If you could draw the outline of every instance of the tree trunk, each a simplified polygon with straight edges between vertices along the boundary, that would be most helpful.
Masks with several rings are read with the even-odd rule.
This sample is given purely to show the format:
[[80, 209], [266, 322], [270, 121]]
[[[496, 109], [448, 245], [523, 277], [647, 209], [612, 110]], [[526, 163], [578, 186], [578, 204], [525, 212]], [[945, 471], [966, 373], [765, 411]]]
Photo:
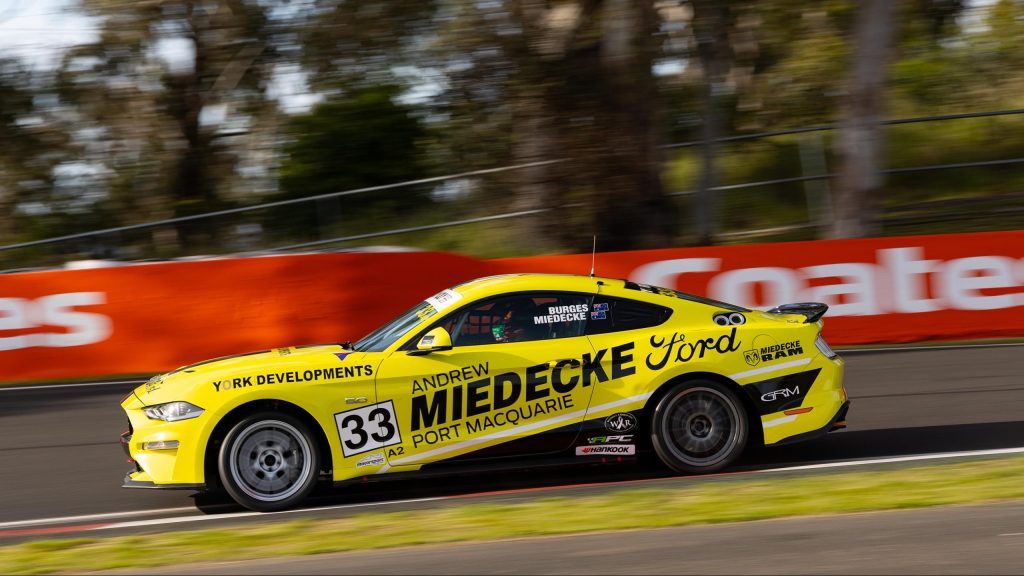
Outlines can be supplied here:
[[[518, 191], [511, 208], [516, 211], [548, 209], [549, 212], [521, 217], [519, 248], [530, 253], [535, 253], [560, 243], [561, 239], [557, 227], [562, 215], [559, 204], [562, 200], [557, 190], [558, 183], [556, 176], [559, 166], [551, 164], [543, 164], [518, 170], [516, 177]], [[539, 95], [529, 95], [518, 98], [517, 119], [513, 126], [513, 151], [517, 165], [558, 159], [563, 152], [554, 146], [553, 122], [547, 113], [548, 107]]]
[[713, 189], [716, 183], [717, 140], [723, 136], [722, 120], [715, 91], [716, 84], [723, 83], [729, 67], [729, 48], [728, 37], [730, 10], [721, 0], [693, 1], [694, 15], [694, 28], [697, 45], [697, 53], [702, 72], [700, 89], [702, 106], [701, 143], [701, 168], [697, 187], [694, 218], [697, 245], [714, 245], [718, 226], [717, 196]]
[[852, 65], [847, 82], [847, 95], [843, 102], [841, 130], [837, 141], [839, 162], [839, 170], [836, 178], [835, 217], [831, 236], [838, 238], [862, 237], [878, 234], [880, 230], [878, 204], [883, 178], [881, 173], [884, 143], [884, 137], [880, 125], [884, 111], [884, 92], [886, 76], [894, 42], [894, 21], [896, 0], [862, 0], [855, 23]]
[[602, 32], [599, 63], [601, 80], [597, 129], [603, 132], [601, 155], [595, 159], [595, 173], [600, 175], [596, 197], [600, 204], [595, 215], [595, 225], [599, 245], [606, 250], [663, 247], [670, 245], [674, 235], [675, 213], [673, 204], [665, 195], [661, 180], [661, 152], [659, 146], [663, 129], [659, 111], [657, 83], [652, 71], [656, 49], [657, 16], [651, 3], [631, 0], [605, 0], [602, 7]]

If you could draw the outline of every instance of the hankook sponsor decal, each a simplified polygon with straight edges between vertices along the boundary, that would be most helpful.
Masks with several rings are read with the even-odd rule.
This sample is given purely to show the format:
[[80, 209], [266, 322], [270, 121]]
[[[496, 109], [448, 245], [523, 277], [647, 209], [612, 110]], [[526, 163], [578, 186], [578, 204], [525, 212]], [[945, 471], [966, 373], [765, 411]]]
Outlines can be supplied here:
[[604, 445], [578, 446], [575, 451], [577, 456], [608, 455], [635, 455], [635, 445], [618, 445], [606, 444]]

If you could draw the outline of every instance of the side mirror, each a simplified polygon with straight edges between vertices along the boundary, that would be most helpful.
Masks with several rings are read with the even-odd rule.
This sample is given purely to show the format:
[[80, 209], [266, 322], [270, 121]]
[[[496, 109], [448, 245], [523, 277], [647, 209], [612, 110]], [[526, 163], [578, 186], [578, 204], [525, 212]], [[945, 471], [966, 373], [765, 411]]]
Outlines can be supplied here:
[[444, 327], [436, 327], [423, 336], [417, 344], [416, 349], [408, 352], [409, 355], [423, 355], [438, 351], [450, 350], [452, 347], [452, 341], [450, 335]]

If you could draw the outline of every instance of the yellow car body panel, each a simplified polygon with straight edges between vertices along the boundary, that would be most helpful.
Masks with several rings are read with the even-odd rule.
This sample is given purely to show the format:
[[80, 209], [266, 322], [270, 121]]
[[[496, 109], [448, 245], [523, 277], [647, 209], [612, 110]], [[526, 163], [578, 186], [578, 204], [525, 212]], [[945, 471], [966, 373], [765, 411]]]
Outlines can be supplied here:
[[[633, 414], [632, 427], [643, 432], [645, 411], [668, 384], [687, 378], [712, 378], [735, 385], [767, 445], [828, 431], [844, 417], [847, 398], [842, 379], [843, 361], [816, 346], [822, 324], [801, 315], [742, 310], [743, 324], [718, 325], [715, 318], [739, 309], [670, 291], [606, 278], [526, 274], [479, 279], [440, 293], [415, 307], [398, 336], [378, 351], [358, 351], [335, 345], [283, 348], [200, 363], [157, 376], [134, 391], [122, 404], [132, 425], [126, 448], [138, 466], [128, 479], [133, 483], [158, 487], [204, 486], [217, 471], [207, 469], [207, 452], [236, 415], [254, 405], [305, 413], [329, 448], [333, 480], [342, 481], [368, 475], [411, 470], [445, 461], [564, 452], [587, 456], [588, 434], [615, 434], [631, 426], [616, 415]], [[463, 317], [460, 335], [472, 332], [464, 312], [502, 295], [559, 295], [584, 304], [538, 307], [533, 322], [565, 337], [517, 342], [500, 340], [494, 324], [473, 334], [474, 343], [426, 353], [416, 350], [420, 338], [430, 329]], [[606, 317], [598, 300], [662, 309], [668, 318], [652, 327], [588, 332]], [[148, 417], [143, 409], [170, 402], [187, 402], [203, 410], [197, 417], [169, 422]], [[177, 448], [169, 448], [151, 443], [177, 441]]]

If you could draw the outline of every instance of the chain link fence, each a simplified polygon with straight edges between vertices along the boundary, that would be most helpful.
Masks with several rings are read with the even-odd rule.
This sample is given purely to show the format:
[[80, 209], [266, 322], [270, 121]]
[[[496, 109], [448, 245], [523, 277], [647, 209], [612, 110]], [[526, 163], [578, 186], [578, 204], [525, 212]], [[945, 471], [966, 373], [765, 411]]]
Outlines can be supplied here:
[[[174, 226], [189, 223], [230, 231], [212, 253], [278, 253], [299, 250], [350, 249], [367, 241], [391, 241], [403, 246], [417, 246], [417, 233], [529, 218], [560, 207], [500, 211], [509, 204], [493, 203], [490, 213], [480, 214], [480, 206], [471, 207], [459, 201], [460, 190], [476, 186], [489, 177], [565, 161], [551, 160], [479, 170], [247, 206], [0, 246], [0, 256], [21, 254], [17, 261], [48, 266], [68, 260], [91, 258], [143, 261], [182, 256], [137, 248], [141, 245], [158, 244], [160, 238], [173, 233]], [[782, 139], [785, 146], [795, 147], [800, 174], [712, 186], [718, 207], [718, 239], [727, 242], [758, 240], [809, 239], [821, 236], [832, 220], [830, 181], [836, 174], [829, 169], [829, 148], [825, 135], [841, 127], [833, 124], [722, 137], [713, 142], [723, 146]], [[994, 214], [996, 227], [1011, 228], [1024, 226], [1024, 191], [1000, 190], [944, 199], [885, 205], [882, 227], [885, 234], [967, 231], [977, 229], [978, 214]], [[382, 214], [369, 221], [346, 221], [343, 199], [414, 187], [428, 187], [436, 201], [446, 204], [445, 214], [459, 217], [429, 222], [399, 214]], [[265, 223], [273, 222], [275, 211], [299, 205], [327, 214], [312, 240], [298, 242], [275, 238]], [[1009, 168], [1024, 164], [1024, 156], [888, 168], [883, 171], [890, 180], [927, 172]], [[895, 119], [882, 122], [885, 126], [933, 123], [1024, 114], [1024, 109], [1018, 109]], [[764, 227], [731, 216], [754, 212], [773, 199], [785, 203], [786, 218]], [[684, 215], [694, 215], [695, 190], [679, 190], [668, 193], [679, 201]], [[663, 147], [669, 155], [703, 145], [703, 141], [674, 143]], [[27, 269], [9, 267], [8, 272]], [[680, 223], [685, 230], [690, 223]]]

